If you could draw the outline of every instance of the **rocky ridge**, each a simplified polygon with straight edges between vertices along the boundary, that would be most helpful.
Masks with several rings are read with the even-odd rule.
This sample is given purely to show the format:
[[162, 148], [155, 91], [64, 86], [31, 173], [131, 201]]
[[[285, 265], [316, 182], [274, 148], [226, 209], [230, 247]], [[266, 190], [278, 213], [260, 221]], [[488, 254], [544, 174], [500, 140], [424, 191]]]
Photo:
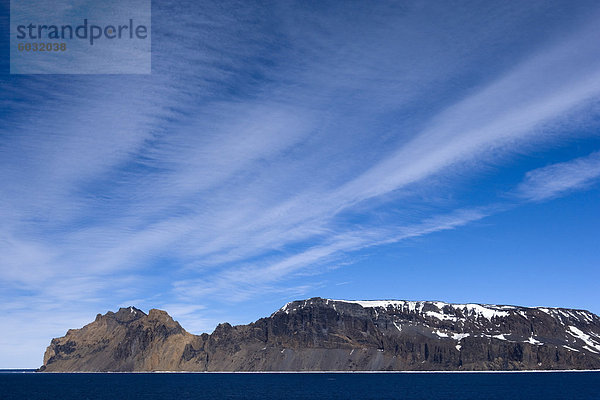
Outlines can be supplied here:
[[600, 369], [600, 317], [587, 311], [559, 308], [527, 307], [473, 304], [454, 304], [432, 301], [353, 301], [312, 298], [288, 303], [270, 316], [246, 325], [219, 324], [212, 334], [193, 335], [187, 332], [165, 312], [153, 309], [147, 314], [134, 307], [122, 308], [116, 313], [98, 314], [95, 321], [80, 329], [69, 330], [64, 337], [53, 339], [44, 356], [43, 371], [316, 371], [461, 370], [538, 370], [561, 369]]

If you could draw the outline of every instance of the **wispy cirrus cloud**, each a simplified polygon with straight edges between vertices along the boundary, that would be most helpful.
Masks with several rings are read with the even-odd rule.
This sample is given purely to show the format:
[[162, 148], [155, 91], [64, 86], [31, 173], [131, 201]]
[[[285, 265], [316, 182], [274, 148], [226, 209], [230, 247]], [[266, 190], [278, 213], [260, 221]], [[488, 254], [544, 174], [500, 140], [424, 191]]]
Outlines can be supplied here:
[[430, 217], [420, 223], [398, 227], [389, 227], [362, 229], [338, 233], [329, 237], [325, 243], [307, 249], [285, 257], [239, 268], [233, 268], [199, 279], [181, 281], [173, 283], [177, 293], [182, 299], [209, 296], [219, 296], [225, 301], [239, 302], [266, 292], [279, 290], [273, 284], [289, 278], [300, 273], [316, 273], [329, 263], [336, 264], [342, 257], [371, 247], [394, 243], [427, 235], [433, 233], [454, 229], [474, 221], [479, 220], [492, 213], [492, 208], [486, 210], [482, 209], [458, 210], [449, 214]]
[[524, 180], [518, 187], [516, 192], [518, 196], [531, 201], [541, 201], [550, 199], [558, 196], [565, 195], [572, 191], [583, 189], [590, 185], [594, 184], [600, 176], [600, 152], [595, 152], [589, 155], [565, 162], [554, 164], [533, 170], [527, 173]]

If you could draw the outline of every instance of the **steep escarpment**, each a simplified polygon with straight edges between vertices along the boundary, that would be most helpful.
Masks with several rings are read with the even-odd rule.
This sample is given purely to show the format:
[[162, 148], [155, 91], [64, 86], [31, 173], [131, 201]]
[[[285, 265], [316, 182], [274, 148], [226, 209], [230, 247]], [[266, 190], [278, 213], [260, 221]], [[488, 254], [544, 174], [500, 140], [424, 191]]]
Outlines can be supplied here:
[[524, 307], [416, 301], [349, 301], [314, 298], [289, 303], [268, 317], [247, 325], [232, 326], [226, 323], [219, 325], [212, 334], [192, 335], [184, 330], [163, 311], [151, 310], [148, 315], [133, 307], [98, 316], [94, 322], [80, 329], [68, 331], [66, 336], [52, 341], [45, 354], [43, 371], [144, 371], [167, 370], [192, 371], [266, 371], [359, 370], [508, 370], [541, 369], [600, 369], [600, 317], [587, 311], [556, 308], [530, 308]]

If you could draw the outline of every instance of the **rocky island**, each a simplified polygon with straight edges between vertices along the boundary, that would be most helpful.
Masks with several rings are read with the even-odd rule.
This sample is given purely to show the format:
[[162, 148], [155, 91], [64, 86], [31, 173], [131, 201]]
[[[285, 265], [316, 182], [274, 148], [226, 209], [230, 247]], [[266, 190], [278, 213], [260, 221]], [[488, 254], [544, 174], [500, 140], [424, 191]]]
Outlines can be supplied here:
[[103, 371], [424, 371], [600, 369], [600, 317], [588, 311], [574, 309], [473, 304], [453, 304], [436, 301], [353, 301], [312, 298], [288, 303], [270, 316], [246, 325], [219, 324], [212, 334], [195, 335], [187, 332], [164, 311], [153, 309], [147, 314], [134, 307], [122, 308], [116, 313], [99, 314], [94, 321], [80, 329], [70, 329], [64, 337], [53, 339], [44, 356], [44, 365], [38, 370], [50, 372]]

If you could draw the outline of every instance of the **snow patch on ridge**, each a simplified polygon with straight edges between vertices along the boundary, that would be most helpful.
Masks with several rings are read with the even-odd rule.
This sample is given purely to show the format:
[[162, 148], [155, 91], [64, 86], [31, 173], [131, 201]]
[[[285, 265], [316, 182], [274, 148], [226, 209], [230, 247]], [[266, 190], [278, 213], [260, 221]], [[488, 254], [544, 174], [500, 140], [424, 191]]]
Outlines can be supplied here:
[[391, 307], [402, 311], [415, 312], [421, 313], [426, 303], [434, 306], [442, 312], [432, 311], [426, 311], [425, 315], [442, 320], [448, 320], [457, 321], [457, 317], [453, 314], [448, 314], [444, 312], [445, 307], [450, 307], [456, 311], [460, 311], [468, 316], [473, 315], [490, 320], [497, 317], [506, 317], [510, 315], [509, 310], [513, 310], [517, 308], [513, 306], [479, 305], [480, 304], [454, 304], [437, 301], [430, 302], [422, 301], [374, 300], [367, 300], [363, 301], [357, 300], [332, 300], [334, 301], [357, 304], [365, 308], [380, 308], [387, 309]]
[[465, 338], [470, 336], [470, 334], [468, 333], [454, 333], [451, 335], [454, 340], [460, 341]]
[[600, 352], [594, 349], [593, 349], [586, 345], [584, 345], [583, 348], [591, 352], [598, 354], [600, 354]]
[[569, 331], [568, 333], [586, 343], [587, 346], [582, 346], [592, 352], [596, 353], [600, 353], [600, 345], [593, 340], [591, 336], [585, 333], [576, 327], [572, 326], [567, 327]]
[[426, 314], [425, 315], [441, 320], [450, 320], [456, 322], [457, 320], [458, 319], [454, 316], [440, 313], [432, 311], [428, 311], [424, 313]]
[[507, 317], [510, 313], [507, 311], [500, 311], [500, 307], [488, 305], [484, 306], [477, 304], [451, 304], [448, 306], [458, 309], [462, 310], [465, 314], [470, 315], [476, 315], [484, 318], [488, 320], [497, 317]]
[[531, 336], [524, 342], [529, 343], [535, 345], [543, 345], [543, 343], [537, 340]]
[[468, 333], [461, 333], [449, 332], [451, 333], [443, 332], [438, 330], [434, 330], [432, 333], [436, 335], [441, 338], [450, 338], [459, 342], [463, 339], [470, 336], [470, 334]]
[[415, 301], [381, 300], [366, 300], [362, 301], [344, 300], [332, 300], [335, 301], [340, 302], [357, 304], [365, 308], [382, 308], [386, 309], [390, 307], [403, 310], [406, 309], [410, 312], [421, 312], [425, 303], [427, 302], [422, 301]]

